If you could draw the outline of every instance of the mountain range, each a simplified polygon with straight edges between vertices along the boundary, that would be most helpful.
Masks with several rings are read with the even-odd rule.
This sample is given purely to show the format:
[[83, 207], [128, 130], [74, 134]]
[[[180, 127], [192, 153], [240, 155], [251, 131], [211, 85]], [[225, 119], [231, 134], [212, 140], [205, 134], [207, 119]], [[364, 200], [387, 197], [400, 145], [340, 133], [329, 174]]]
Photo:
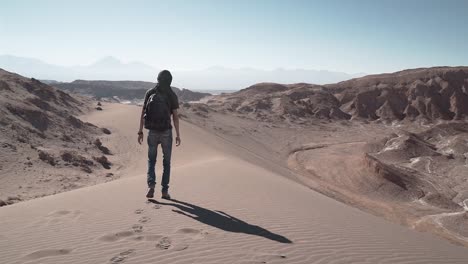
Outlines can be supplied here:
[[207, 105], [216, 111], [233, 112], [258, 120], [272, 120], [305, 122], [308, 118], [317, 118], [341, 120], [357, 119], [376, 120], [388, 123], [404, 120], [408, 121], [433, 122], [452, 120], [465, 120], [468, 116], [468, 67], [434, 67], [412, 69], [386, 74], [370, 75], [333, 84], [323, 85], [300, 83], [286, 85], [275, 83], [259, 83], [233, 93], [220, 95], [207, 101]]
[[[118, 101], [125, 100], [140, 102], [144, 97], [148, 89], [155, 87], [156, 84], [151, 82], [135, 81], [98, 81], [76, 80], [71, 83], [43, 81], [43, 82], [65, 91], [79, 94], [92, 96], [99, 100], [105, 98], [109, 99], [112, 98]], [[211, 95], [210, 93], [196, 92], [182, 88], [182, 89], [172, 86], [172, 89], [178, 97], [179, 101], [182, 102], [197, 101], [204, 97]]]
[[[352, 74], [322, 70], [292, 69], [284, 69], [280, 68], [272, 70], [263, 70], [251, 68], [244, 68], [236, 69], [217, 66], [199, 70], [174, 70], [168, 69], [173, 73], [174, 79], [173, 85], [180, 87], [185, 87], [192, 90], [236, 90], [247, 87], [253, 84], [261, 82], [291, 83], [304, 82], [318, 84], [334, 83], [366, 75], [362, 73]], [[155, 68], [140, 62], [132, 62], [126, 63], [116, 58], [110, 56], [100, 59], [93, 63], [88, 65], [72, 66], [61, 66], [52, 64], [33, 58], [20, 57], [9, 55], [0, 55], [0, 67], [26, 76], [44, 80], [54, 80], [62, 82], [68, 82], [79, 79], [90, 80], [108, 80], [113, 81], [120, 80], [155, 81], [157, 74], [163, 67], [159, 68]]]

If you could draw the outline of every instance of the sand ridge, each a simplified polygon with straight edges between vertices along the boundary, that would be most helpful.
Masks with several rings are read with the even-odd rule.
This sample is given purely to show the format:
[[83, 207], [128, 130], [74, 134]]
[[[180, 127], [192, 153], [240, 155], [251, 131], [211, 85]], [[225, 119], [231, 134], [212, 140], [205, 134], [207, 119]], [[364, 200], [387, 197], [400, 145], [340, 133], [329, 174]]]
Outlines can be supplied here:
[[[182, 147], [174, 149], [173, 174], [171, 181], [172, 193], [175, 199], [170, 201], [157, 198], [148, 202], [145, 198], [145, 167], [136, 166], [131, 174], [114, 181], [12, 205], [0, 208], [0, 257], [6, 263], [423, 263], [465, 263], [468, 256], [466, 249], [449, 243], [426, 233], [418, 233], [355, 209], [312, 191], [306, 187], [223, 150], [229, 146], [196, 126], [182, 122]], [[128, 152], [144, 160], [146, 147], [136, 146], [136, 136], [132, 124], [118, 117], [124, 112], [134, 113], [138, 116], [139, 109], [133, 106], [115, 105], [111, 110], [97, 114], [92, 118], [107, 117], [101, 122], [108, 122], [113, 110], [116, 114], [114, 125], [117, 131], [132, 131], [117, 136], [129, 139], [120, 143], [128, 146], [135, 144], [134, 148], [128, 147]], [[116, 155], [131, 156], [124, 152]]]

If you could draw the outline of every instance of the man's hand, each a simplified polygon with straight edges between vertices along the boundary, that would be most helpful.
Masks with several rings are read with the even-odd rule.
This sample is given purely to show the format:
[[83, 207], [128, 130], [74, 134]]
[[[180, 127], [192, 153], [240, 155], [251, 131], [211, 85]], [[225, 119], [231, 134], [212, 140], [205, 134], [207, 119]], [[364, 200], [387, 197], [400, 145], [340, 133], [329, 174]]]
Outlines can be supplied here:
[[138, 133], [138, 142], [141, 146], [141, 144], [143, 141], [143, 133], [144, 132], [140, 131]]
[[181, 142], [181, 140], [179, 136], [177, 136], [176, 139], [176, 146], [180, 146]]

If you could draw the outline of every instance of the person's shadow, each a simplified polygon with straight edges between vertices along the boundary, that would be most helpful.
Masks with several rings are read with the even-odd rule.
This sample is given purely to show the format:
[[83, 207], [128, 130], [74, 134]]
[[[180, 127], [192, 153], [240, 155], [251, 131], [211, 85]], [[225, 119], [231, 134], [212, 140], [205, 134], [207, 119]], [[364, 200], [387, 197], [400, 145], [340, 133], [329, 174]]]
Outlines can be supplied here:
[[185, 202], [173, 199], [169, 200], [174, 203], [170, 203], [160, 202], [153, 199], [149, 199], [150, 202], [160, 205], [172, 206], [178, 209], [173, 209], [173, 211], [177, 213], [191, 218], [200, 222], [229, 232], [242, 233], [259, 236], [282, 243], [292, 243], [292, 241], [285, 237], [271, 232], [261, 227], [247, 223], [222, 211], [214, 211], [198, 206]]

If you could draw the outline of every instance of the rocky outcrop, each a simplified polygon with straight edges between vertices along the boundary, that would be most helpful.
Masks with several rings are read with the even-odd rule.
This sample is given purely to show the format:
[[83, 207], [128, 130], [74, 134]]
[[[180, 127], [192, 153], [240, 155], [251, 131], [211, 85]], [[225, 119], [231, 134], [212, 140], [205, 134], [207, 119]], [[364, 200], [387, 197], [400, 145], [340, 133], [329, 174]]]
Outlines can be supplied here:
[[367, 166], [372, 169], [375, 177], [382, 177], [386, 190], [392, 190], [392, 197], [401, 198], [407, 202], [421, 201], [426, 204], [445, 210], [462, 210], [464, 202], [468, 200], [468, 167], [468, 124], [464, 122], [452, 122], [444, 124], [437, 125], [425, 131], [416, 134], [402, 131], [387, 138], [382, 141], [369, 144], [366, 156]]
[[[77, 97], [73, 97], [57, 89], [33, 79], [28, 79], [18, 75], [0, 69], [0, 76], [2, 87], [9, 87], [0, 91], [0, 101], [1, 123], [5, 125], [4, 136], [10, 136], [14, 138], [20, 138], [31, 144], [39, 144], [41, 140], [55, 138], [57, 134], [62, 135], [70, 136], [87, 133], [101, 133], [89, 124], [86, 124], [74, 116], [83, 113], [88, 106], [83, 99]], [[68, 133], [73, 130], [74, 133]]]
[[407, 118], [411, 120], [422, 119], [430, 121], [439, 120], [458, 120], [468, 117], [468, 67], [439, 67], [433, 68], [407, 70], [390, 74], [372, 75], [326, 86], [328, 90], [340, 99], [341, 108], [356, 118], [391, 120], [402, 120]]
[[212, 109], [220, 111], [235, 112], [256, 119], [265, 120], [288, 120], [292, 121], [309, 118], [330, 119], [348, 119], [352, 117], [341, 110], [339, 101], [334, 95], [327, 91], [321, 86], [301, 83], [299, 84], [286, 85], [270, 83], [260, 83], [234, 93], [214, 96], [206, 102]]
[[206, 103], [212, 108], [220, 111], [235, 112], [248, 117], [261, 120], [284, 120], [293, 121], [311, 118], [335, 120], [360, 119], [389, 122], [407, 120], [411, 121], [420, 120], [431, 122], [438, 120], [460, 120], [468, 117], [468, 67], [440, 67], [436, 68], [414, 69], [388, 74], [372, 75], [343, 82], [323, 86], [301, 83], [288, 85], [273, 83], [259, 83], [234, 93], [211, 96]]

